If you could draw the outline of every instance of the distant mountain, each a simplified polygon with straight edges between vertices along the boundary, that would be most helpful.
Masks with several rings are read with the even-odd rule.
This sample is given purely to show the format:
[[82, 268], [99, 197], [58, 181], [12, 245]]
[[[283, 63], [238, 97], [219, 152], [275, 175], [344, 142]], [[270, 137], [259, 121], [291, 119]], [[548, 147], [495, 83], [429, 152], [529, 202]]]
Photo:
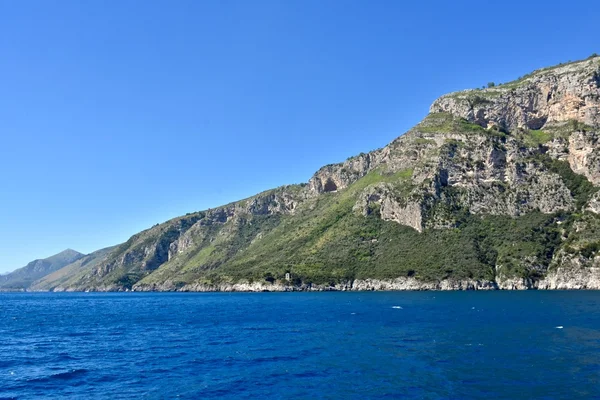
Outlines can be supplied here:
[[71, 249], [67, 249], [48, 258], [35, 260], [29, 263], [24, 267], [18, 269], [10, 273], [0, 276], [0, 290], [5, 289], [26, 289], [35, 281], [83, 257], [83, 254]]
[[32, 288], [52, 290], [143, 291], [201, 291], [437, 289], [561, 289], [600, 288], [600, 57], [594, 56], [586, 60], [541, 69], [512, 82], [443, 95], [431, 105], [429, 114], [415, 127], [382, 148], [322, 167], [306, 184], [283, 186], [227, 205], [178, 217], [134, 235], [125, 243], [39, 280]]
[[93, 269], [98, 264], [104, 260], [104, 258], [117, 246], [113, 246], [96, 251], [77, 259], [73, 262], [37, 280], [30, 285], [28, 289], [32, 291], [60, 291], [63, 285], [66, 281]]

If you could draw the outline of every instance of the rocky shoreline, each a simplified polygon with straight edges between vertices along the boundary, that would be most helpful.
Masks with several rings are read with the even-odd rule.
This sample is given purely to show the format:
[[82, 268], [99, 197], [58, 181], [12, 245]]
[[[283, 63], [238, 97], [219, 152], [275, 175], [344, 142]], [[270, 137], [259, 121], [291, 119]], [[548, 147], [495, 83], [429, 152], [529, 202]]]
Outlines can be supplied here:
[[193, 283], [180, 286], [168, 281], [161, 284], [143, 285], [136, 285], [131, 289], [115, 286], [103, 286], [90, 288], [62, 287], [57, 287], [50, 291], [57, 292], [148, 292], [292, 292], [325, 291], [414, 291], [489, 290], [600, 290], [600, 267], [588, 267], [585, 271], [559, 268], [542, 279], [511, 278], [492, 281], [467, 279], [463, 280], [448, 279], [435, 282], [428, 282], [420, 281], [412, 277], [402, 277], [388, 280], [376, 279], [359, 279], [332, 285], [304, 284], [296, 286], [282, 283], [254, 282], [223, 283], [219, 284]]

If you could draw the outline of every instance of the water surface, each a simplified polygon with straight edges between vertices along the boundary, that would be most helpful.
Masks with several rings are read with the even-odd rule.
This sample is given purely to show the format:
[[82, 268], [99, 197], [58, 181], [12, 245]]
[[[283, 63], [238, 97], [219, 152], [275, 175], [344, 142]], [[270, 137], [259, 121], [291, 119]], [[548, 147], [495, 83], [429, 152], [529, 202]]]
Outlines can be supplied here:
[[149, 398], [398, 398], [598, 398], [600, 391], [600, 291], [556, 292], [512, 292], [235, 293], [231, 294], [212, 293], [34, 294], [0, 294], [0, 398]]

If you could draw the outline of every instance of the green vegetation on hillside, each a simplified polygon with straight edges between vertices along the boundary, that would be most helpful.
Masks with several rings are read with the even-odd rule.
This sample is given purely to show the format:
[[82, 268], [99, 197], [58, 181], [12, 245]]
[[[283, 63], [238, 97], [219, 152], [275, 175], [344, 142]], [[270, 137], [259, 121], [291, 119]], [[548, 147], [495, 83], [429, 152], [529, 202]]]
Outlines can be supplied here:
[[433, 113], [435, 114], [430, 114], [415, 128], [418, 132], [427, 133], [485, 133], [487, 130], [479, 125], [471, 123], [461, 118], [458, 118], [448, 113]]
[[[525, 258], [530, 257], [542, 268], [547, 267], [554, 251], [560, 243], [556, 216], [534, 213], [516, 218], [495, 216], [479, 217], [467, 215], [455, 229], [429, 229], [421, 233], [391, 221], [383, 221], [375, 213], [365, 217], [356, 214], [346, 205], [328, 199], [317, 209], [300, 220], [290, 219], [245, 252], [206, 276], [207, 282], [233, 282], [244, 279], [261, 281], [270, 278], [282, 280], [286, 272], [291, 272], [297, 282], [324, 284], [332, 284], [353, 279], [375, 278], [390, 279], [402, 276], [412, 276], [427, 281], [454, 278], [495, 279], [494, 265], [503, 265], [509, 275], [528, 277], [536, 272], [526, 267]], [[324, 210], [324, 218], [319, 216]]]
[[[187, 269], [194, 269], [193, 265], [208, 265], [218, 260], [218, 268], [199, 268], [195, 277], [206, 283], [236, 282], [242, 280], [263, 282], [282, 281], [287, 273], [291, 273], [295, 283], [334, 284], [354, 279], [371, 278], [391, 279], [401, 276], [410, 276], [427, 281], [449, 278], [495, 279], [495, 265], [502, 265], [506, 274], [525, 277], [535, 276], [539, 271], [528, 266], [532, 264], [542, 269], [547, 268], [553, 253], [560, 244], [559, 225], [562, 216], [532, 213], [516, 218], [501, 216], [474, 216], [463, 210], [452, 210], [457, 218], [455, 229], [428, 229], [421, 233], [392, 221], [382, 221], [376, 209], [366, 217], [352, 210], [357, 195], [370, 185], [382, 182], [392, 182], [400, 187], [408, 184], [409, 170], [387, 175], [374, 171], [341, 192], [323, 194], [294, 215], [282, 217], [278, 225], [265, 229], [266, 220], [256, 222], [256, 230], [247, 235], [241, 229], [229, 243], [240, 243], [226, 256], [213, 245], [200, 249], [196, 256], [188, 259]], [[142, 283], [160, 282], [164, 275], [152, 274]], [[183, 273], [179, 285], [188, 281], [191, 276]], [[260, 238], [254, 236], [259, 231], [263, 233]]]

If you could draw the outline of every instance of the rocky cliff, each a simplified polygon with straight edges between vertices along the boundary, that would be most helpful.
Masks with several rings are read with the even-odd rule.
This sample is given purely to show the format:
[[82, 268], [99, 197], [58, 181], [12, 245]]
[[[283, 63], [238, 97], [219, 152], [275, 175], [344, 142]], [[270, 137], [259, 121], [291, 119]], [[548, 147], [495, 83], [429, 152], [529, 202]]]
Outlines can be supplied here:
[[61, 280], [54, 290], [170, 290], [193, 291], [220, 290], [292, 290], [527, 289], [600, 288], [600, 200], [597, 189], [600, 184], [600, 149], [598, 142], [600, 122], [600, 57], [536, 71], [516, 81], [490, 88], [451, 93], [435, 100], [425, 120], [383, 148], [320, 169], [306, 184], [282, 187], [219, 208], [188, 214], [143, 231], [113, 250], [91, 267]]
[[543, 69], [513, 82], [484, 90], [473, 90], [445, 95], [434, 102], [430, 109], [431, 113], [447, 112], [486, 128], [498, 127], [508, 131], [514, 131], [518, 129], [538, 130], [550, 125], [555, 125], [574, 120], [590, 126], [597, 126], [600, 122], [600, 101], [598, 94], [600, 75], [596, 61], [592, 58], [585, 61]]

